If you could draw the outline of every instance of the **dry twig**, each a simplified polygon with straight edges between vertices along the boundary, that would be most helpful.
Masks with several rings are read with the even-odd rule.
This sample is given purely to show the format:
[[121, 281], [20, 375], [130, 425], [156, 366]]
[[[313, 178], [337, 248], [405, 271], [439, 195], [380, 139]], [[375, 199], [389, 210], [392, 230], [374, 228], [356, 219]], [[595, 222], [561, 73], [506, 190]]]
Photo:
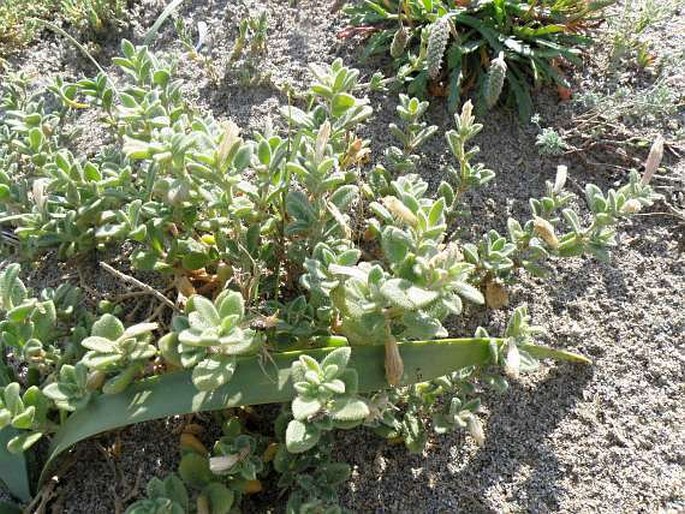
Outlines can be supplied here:
[[179, 311], [175, 304], [162, 293], [132, 276], [127, 275], [104, 262], [99, 262], [100, 266], [106, 271], [125, 282], [129, 283], [137, 287], [158, 299], [164, 304], [169, 307], [175, 312], [179, 312]]

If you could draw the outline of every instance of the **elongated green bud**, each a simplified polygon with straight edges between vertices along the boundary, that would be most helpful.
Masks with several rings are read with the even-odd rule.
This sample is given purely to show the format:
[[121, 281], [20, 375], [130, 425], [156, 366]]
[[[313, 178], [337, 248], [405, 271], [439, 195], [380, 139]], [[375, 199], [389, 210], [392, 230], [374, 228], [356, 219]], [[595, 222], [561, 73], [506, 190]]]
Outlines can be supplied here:
[[408, 32], [403, 25], [395, 32], [390, 48], [390, 53], [393, 58], [397, 58], [402, 55], [406, 47], [409, 37]]
[[450, 30], [449, 21], [446, 17], [442, 17], [431, 25], [427, 49], [427, 66], [429, 76], [434, 79], [438, 77], [441, 69], [443, 57], [448, 43]]
[[497, 58], [491, 61], [485, 85], [484, 97], [487, 107], [491, 108], [497, 103], [502, 91], [507, 70], [507, 66], [504, 57], [504, 53], [500, 52]]

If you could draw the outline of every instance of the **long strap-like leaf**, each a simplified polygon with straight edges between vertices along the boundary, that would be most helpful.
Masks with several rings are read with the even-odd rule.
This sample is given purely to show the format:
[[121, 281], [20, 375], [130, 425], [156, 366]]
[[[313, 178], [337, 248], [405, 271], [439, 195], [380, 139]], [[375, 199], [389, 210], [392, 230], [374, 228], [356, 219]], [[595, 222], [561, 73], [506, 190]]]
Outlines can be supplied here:
[[[290, 373], [291, 364], [304, 352], [319, 361], [334, 348], [321, 349], [273, 354], [273, 363], [266, 359], [263, 363], [256, 357], [242, 359], [231, 381], [214, 392], [200, 392], [193, 386], [190, 372], [177, 372], [138, 382], [121, 394], [97, 397], [85, 408], [71, 415], [54, 437], [41, 481], [47, 477], [48, 467], [59, 454], [78, 442], [99, 433], [124, 427], [128, 425], [171, 416], [248, 405], [284, 402], [291, 400], [293, 395]], [[486, 364], [490, 359], [489, 344], [493, 341], [502, 342], [498, 339], [468, 338], [433, 341], [400, 343], [400, 352], [404, 361], [405, 373], [402, 383], [407, 384], [430, 380], [468, 366]], [[360, 393], [380, 390], [387, 387], [384, 366], [384, 346], [371, 345], [353, 347], [350, 364], [358, 372]], [[521, 347], [536, 357], [580, 361], [587, 361], [583, 357], [538, 346]]]
[[184, 0], [172, 0], [165, 8], [153, 25], [148, 31], [145, 36], [143, 43], [149, 46], [160, 28], [166, 20], [178, 7]]
[[[46, 466], [46, 470], [56, 456], [76, 443], [93, 435], [132, 424], [176, 415], [248, 405], [285, 402], [293, 398], [292, 384], [289, 379], [291, 365], [303, 352], [320, 361], [333, 348], [273, 354], [274, 365], [267, 360], [261, 362], [254, 357], [241, 360], [230, 382], [213, 392], [200, 392], [193, 386], [190, 372], [171, 373], [136, 383], [121, 394], [96, 397], [87, 407], [72, 414], [54, 437]], [[405, 365], [405, 384], [429, 380], [467, 366], [485, 363], [489, 358], [488, 339], [457, 339], [437, 342], [416, 342], [400, 344], [400, 349]], [[384, 346], [369, 345], [353, 347], [350, 366], [357, 370], [359, 377], [359, 388], [361, 392], [377, 390], [387, 387], [384, 368]]]
[[[12, 454], [7, 449], [7, 444], [10, 439], [17, 435], [17, 431], [12, 428], [8, 427], [0, 431], [0, 479], [4, 484], [12, 495], [18, 499], [25, 502], [29, 500], [31, 496], [29, 478], [26, 460], [24, 454]], [[5, 508], [9, 509], [9, 506], [0, 506], [0, 514], [4, 511]]]

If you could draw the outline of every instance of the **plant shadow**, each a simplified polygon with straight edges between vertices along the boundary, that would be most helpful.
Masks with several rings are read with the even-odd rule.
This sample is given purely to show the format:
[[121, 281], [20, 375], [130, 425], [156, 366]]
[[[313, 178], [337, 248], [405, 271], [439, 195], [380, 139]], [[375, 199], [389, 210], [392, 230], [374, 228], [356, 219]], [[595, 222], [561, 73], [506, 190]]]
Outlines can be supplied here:
[[[514, 382], [504, 395], [488, 395], [485, 402], [491, 409], [485, 429], [486, 442], [478, 449], [459, 432], [449, 436], [436, 438], [422, 456], [409, 455], [403, 446], [394, 447], [382, 442], [352, 441], [354, 435], [343, 437], [339, 456], [354, 466], [353, 480], [343, 495], [343, 503], [359, 512], [422, 512], [431, 513], [446, 512], [495, 513], [498, 502], [488, 500], [494, 496], [503, 496], [508, 503], [525, 512], [548, 512], [557, 509], [564, 488], [558, 483], [567, 472], [563, 463], [558, 461], [553, 448], [554, 432], [559, 423], [573, 410], [593, 374], [592, 368], [564, 364], [550, 370], [541, 382], [528, 386]], [[354, 446], [355, 452], [348, 451]]]

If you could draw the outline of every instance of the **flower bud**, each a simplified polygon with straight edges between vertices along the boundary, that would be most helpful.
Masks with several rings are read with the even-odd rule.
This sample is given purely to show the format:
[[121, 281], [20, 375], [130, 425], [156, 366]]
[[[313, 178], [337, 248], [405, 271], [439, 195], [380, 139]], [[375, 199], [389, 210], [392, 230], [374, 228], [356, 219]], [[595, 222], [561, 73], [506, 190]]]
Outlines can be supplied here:
[[222, 168], [227, 164], [227, 160], [232, 150], [236, 144], [240, 144], [243, 140], [239, 137], [240, 129], [233, 121], [228, 121], [222, 124], [223, 132], [217, 150], [217, 164]]
[[99, 390], [103, 386], [106, 376], [105, 372], [98, 370], [94, 370], [88, 374], [86, 385], [86, 389], [91, 391]]
[[520, 372], [520, 366], [521, 362], [520, 355], [516, 342], [512, 339], [508, 340], [508, 345], [504, 369], [506, 374], [513, 379], [518, 379]]
[[330, 138], [331, 132], [331, 126], [330, 121], [326, 120], [319, 129], [316, 140], [315, 147], [315, 160], [318, 164], [322, 161], [325, 154], [325, 150]]
[[450, 26], [448, 16], [442, 16], [430, 26], [430, 32], [428, 40], [426, 60], [427, 64], [428, 74], [430, 78], [435, 79], [439, 76], [442, 65], [443, 58], [450, 36]]
[[476, 415], [472, 415], [468, 417], [467, 425], [467, 429], [469, 433], [473, 438], [478, 446], [482, 446], [485, 440], [485, 436], [482, 423]]
[[391, 336], [385, 343], [385, 363], [386, 379], [391, 386], [395, 386], [399, 385], [401, 379], [404, 371], [404, 365], [396, 340]]
[[209, 460], [209, 468], [212, 473], [218, 474], [230, 470], [236, 464], [241, 460], [239, 454], [232, 455], [226, 455], [215, 457], [211, 457]]
[[568, 167], [564, 165], [560, 165], [557, 167], [557, 171], [553, 188], [553, 192], [557, 194], [561, 192], [565, 185], [567, 179], [568, 171]]
[[387, 196], [383, 198], [383, 202], [386, 208], [390, 211], [392, 215], [398, 218], [411, 226], [417, 226], [418, 221], [413, 212], [403, 203], [397, 198], [393, 196]]
[[664, 136], [658, 135], [651, 148], [647, 159], [645, 163], [645, 171], [641, 180], [642, 185], [647, 185], [657, 170], [663, 157], [664, 147]]
[[[194, 435], [188, 432], [183, 432], [180, 436], [180, 446], [182, 450], [190, 450], [197, 453], [201, 455], [207, 455], [208, 451], [201, 441]], [[211, 465], [211, 458], [210, 460], [210, 467]]]
[[633, 214], [639, 212], [642, 208], [642, 204], [636, 199], [629, 199], [623, 206], [621, 210], [624, 213], [629, 214]]
[[488, 108], [492, 108], [497, 102], [500, 97], [503, 87], [507, 71], [507, 66], [504, 57], [504, 52], [500, 52], [497, 58], [492, 60], [488, 71], [485, 88], [484, 89], [484, 98]]
[[40, 178], [33, 181], [32, 192], [34, 201], [39, 210], [39, 211], [43, 211], [47, 198], [46, 190], [49, 184], [50, 184], [50, 180], [46, 178]]
[[408, 32], [404, 26], [401, 26], [394, 35], [390, 48], [390, 53], [393, 58], [397, 58], [401, 56], [405, 49], [408, 41]]
[[500, 309], [508, 305], [509, 298], [507, 290], [501, 282], [497, 280], [488, 280], [486, 283], [485, 299], [488, 306], [493, 309]]
[[559, 246], [559, 242], [555, 234], [553, 225], [549, 221], [535, 215], [534, 220], [534, 230], [537, 235], [542, 238], [545, 243], [548, 244], [551, 248], [555, 249]]
[[261, 492], [263, 490], [263, 486], [260, 480], [256, 479], [257, 480], [250, 480], [246, 481], [243, 487], [243, 492], [246, 494], [253, 494]]

